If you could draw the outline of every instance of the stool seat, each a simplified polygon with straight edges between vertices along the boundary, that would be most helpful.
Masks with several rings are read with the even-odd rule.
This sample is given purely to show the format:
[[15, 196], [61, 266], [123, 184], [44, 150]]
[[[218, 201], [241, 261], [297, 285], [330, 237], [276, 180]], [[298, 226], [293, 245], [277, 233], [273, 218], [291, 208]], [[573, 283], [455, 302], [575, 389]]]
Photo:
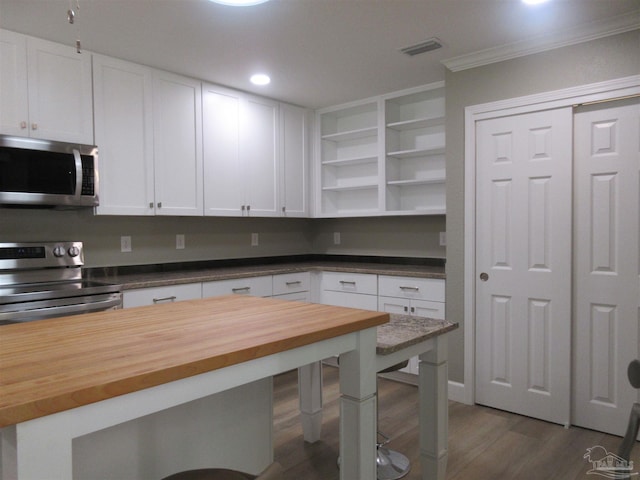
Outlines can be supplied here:
[[163, 480], [282, 480], [282, 468], [279, 463], [274, 462], [261, 473], [258, 476], [234, 470], [219, 468], [210, 468], [190, 470], [176, 473], [162, 479]]

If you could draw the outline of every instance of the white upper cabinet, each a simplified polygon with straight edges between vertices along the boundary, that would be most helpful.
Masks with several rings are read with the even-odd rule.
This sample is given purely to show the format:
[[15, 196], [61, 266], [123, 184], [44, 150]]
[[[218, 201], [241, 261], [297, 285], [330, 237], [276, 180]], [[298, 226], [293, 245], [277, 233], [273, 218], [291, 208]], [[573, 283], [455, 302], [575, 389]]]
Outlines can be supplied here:
[[212, 85], [205, 85], [203, 92], [204, 193], [205, 215], [238, 216], [278, 216], [279, 212], [277, 207], [279, 107], [277, 102]]
[[100, 205], [96, 211], [101, 214], [132, 215], [203, 215], [201, 117], [201, 87], [198, 81], [112, 58], [96, 55], [94, 61], [95, 116], [96, 142], [99, 148], [100, 170]]
[[309, 217], [309, 206], [308, 187], [309, 183], [308, 164], [308, 153], [309, 111], [303, 108], [286, 104], [280, 104], [280, 131], [281, 135], [280, 146], [280, 209], [282, 216], [293, 217]]
[[100, 214], [131, 215], [153, 215], [155, 202], [154, 191], [153, 132], [152, 88], [153, 82], [151, 69], [143, 66], [109, 57], [94, 55], [95, 134], [99, 152], [100, 186], [100, 204], [96, 211]]
[[90, 144], [94, 144], [93, 133], [92, 87], [91, 80], [91, 54], [87, 52], [77, 53], [75, 48], [50, 42], [4, 30], [0, 30], [0, 122], [0, 133], [46, 139]]
[[155, 190], [156, 214], [183, 216], [203, 215], [203, 166], [202, 143], [202, 98], [200, 81], [164, 72], [154, 71], [153, 97]]
[[317, 111], [318, 130], [315, 207], [316, 217], [338, 217], [384, 215], [445, 214], [445, 133], [444, 84], [440, 82], [435, 84]]

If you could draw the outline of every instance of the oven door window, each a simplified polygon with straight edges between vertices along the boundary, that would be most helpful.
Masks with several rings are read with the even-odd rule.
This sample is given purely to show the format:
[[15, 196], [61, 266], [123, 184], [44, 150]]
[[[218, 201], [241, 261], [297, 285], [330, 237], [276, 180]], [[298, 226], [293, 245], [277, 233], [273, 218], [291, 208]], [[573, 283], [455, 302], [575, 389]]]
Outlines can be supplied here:
[[45, 152], [4, 147], [0, 151], [0, 191], [9, 192], [39, 193], [50, 194], [74, 195], [76, 187], [76, 172], [74, 156], [68, 153]]

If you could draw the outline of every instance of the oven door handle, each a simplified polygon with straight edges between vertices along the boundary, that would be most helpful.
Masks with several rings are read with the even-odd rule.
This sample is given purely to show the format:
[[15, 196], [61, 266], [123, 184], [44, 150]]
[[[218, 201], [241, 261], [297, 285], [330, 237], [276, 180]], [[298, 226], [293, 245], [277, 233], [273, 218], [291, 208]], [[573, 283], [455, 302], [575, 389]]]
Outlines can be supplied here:
[[0, 320], [7, 320], [15, 322], [25, 322], [37, 319], [41, 319], [94, 312], [108, 310], [122, 305], [122, 300], [120, 295], [104, 300], [86, 303], [49, 307], [44, 307], [32, 310], [16, 311], [4, 313], [0, 313]]

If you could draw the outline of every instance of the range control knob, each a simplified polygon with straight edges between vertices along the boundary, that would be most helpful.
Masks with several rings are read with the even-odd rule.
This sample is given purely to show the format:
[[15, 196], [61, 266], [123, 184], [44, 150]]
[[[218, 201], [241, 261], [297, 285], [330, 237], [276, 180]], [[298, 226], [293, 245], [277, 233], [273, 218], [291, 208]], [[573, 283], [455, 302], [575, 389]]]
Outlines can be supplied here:
[[63, 257], [65, 254], [66, 253], [64, 247], [60, 246], [56, 246], [53, 250], [53, 255], [56, 257]]
[[76, 246], [71, 246], [70, 248], [69, 246], [68, 252], [69, 256], [73, 257], [77, 257], [80, 253], [80, 249]]

